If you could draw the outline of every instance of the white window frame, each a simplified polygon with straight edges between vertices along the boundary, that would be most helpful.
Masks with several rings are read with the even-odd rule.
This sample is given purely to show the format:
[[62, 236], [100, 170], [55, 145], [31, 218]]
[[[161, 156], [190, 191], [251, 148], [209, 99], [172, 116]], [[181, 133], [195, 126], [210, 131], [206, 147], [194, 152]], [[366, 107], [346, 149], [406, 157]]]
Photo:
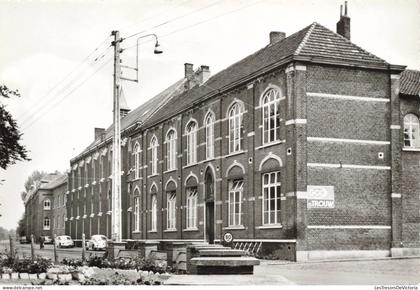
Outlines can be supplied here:
[[187, 206], [186, 215], [186, 229], [197, 229], [197, 210], [198, 196], [198, 192], [197, 187], [191, 187], [187, 188], [187, 193], [186, 208]]
[[158, 142], [156, 136], [153, 136], [150, 142], [151, 160], [151, 173], [152, 175], [156, 175], [157, 174], [158, 158], [157, 149], [159, 145], [158, 146]]
[[92, 179], [93, 181], [96, 180], [96, 173], [95, 162], [95, 158], [92, 157]]
[[194, 121], [190, 121], [187, 125], [186, 129], [187, 143], [187, 165], [195, 164], [197, 161], [197, 136], [198, 126], [196, 122]]
[[151, 231], [153, 231], [153, 232], [157, 231], [157, 194], [152, 194], [151, 199]]
[[167, 154], [167, 170], [174, 170], [176, 169], [177, 159], [177, 147], [176, 149], [177, 136], [176, 132], [174, 129], [170, 129], [167, 134], [166, 138]]
[[236, 102], [231, 107], [228, 112], [229, 126], [229, 153], [233, 153], [238, 152], [242, 150], [243, 128], [243, 107], [240, 103]]
[[48, 217], [44, 217], [43, 224], [43, 230], [50, 230], [51, 224], [50, 218]]
[[[242, 224], [242, 202], [243, 190], [244, 180], [242, 179], [236, 179], [229, 182], [229, 189], [228, 196], [229, 194], [228, 207], [228, 225], [231, 226], [241, 226]], [[236, 207], [238, 203], [239, 207], [237, 212]]]
[[415, 114], [409, 113], [404, 116], [404, 148], [420, 148], [420, 130], [419, 119]]
[[76, 175], [76, 171], [74, 169], [72, 172], [72, 189], [73, 189], [77, 188], [75, 186]]
[[141, 151], [140, 146], [138, 142], [136, 142], [134, 148], [133, 155], [134, 153], [134, 165], [135, 179], [139, 179], [140, 177], [140, 155]]
[[204, 122], [205, 126], [206, 142], [206, 159], [210, 159], [214, 158], [214, 129], [215, 117], [213, 113], [209, 112], [206, 117]]
[[[267, 144], [275, 142], [279, 140], [280, 136], [280, 114], [279, 110], [280, 96], [280, 92], [277, 90], [272, 88], [266, 91], [262, 97], [261, 106], [262, 104], [262, 136], [263, 144]], [[274, 114], [270, 115], [271, 111]], [[270, 134], [273, 133], [273, 135]]]
[[51, 210], [51, 203], [50, 198], [49, 200], [48, 198], [44, 200], [43, 205], [43, 209], [46, 210]]
[[170, 191], [172, 192], [167, 192], [167, 229], [170, 230], [175, 230], [176, 228], [176, 191]]
[[85, 164], [85, 184], [89, 184], [89, 177], [88, 173], [89, 173], [88, 167], [88, 163], [86, 161]]
[[[281, 192], [280, 171], [275, 171], [262, 174], [262, 197], [263, 195], [262, 204], [262, 225], [280, 225], [281, 203]], [[274, 204], [274, 208], [271, 208], [271, 200], [274, 199]], [[271, 190], [274, 190], [274, 198], [271, 195]], [[274, 212], [274, 218], [271, 217]], [[267, 212], [267, 218], [265, 217]]]
[[135, 196], [134, 199], [134, 209], [133, 213], [134, 223], [134, 230], [135, 232], [139, 232], [140, 230], [140, 196]]

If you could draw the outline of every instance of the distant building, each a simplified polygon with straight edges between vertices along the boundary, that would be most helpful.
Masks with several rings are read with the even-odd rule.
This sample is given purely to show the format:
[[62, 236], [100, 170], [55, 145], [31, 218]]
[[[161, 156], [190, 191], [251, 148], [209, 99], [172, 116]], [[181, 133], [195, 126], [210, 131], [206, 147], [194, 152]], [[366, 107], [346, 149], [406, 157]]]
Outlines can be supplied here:
[[46, 174], [39, 183], [34, 184], [32, 188], [25, 198], [24, 202], [25, 206], [25, 214], [26, 234], [28, 237], [33, 233], [35, 241], [39, 240], [40, 236], [48, 236], [53, 237], [54, 234], [61, 235], [65, 233], [66, 203], [67, 179], [67, 175], [57, 174]]
[[[406, 67], [390, 64], [350, 42], [350, 19], [345, 12], [337, 24], [337, 34], [316, 22], [287, 37], [282, 32], [271, 32], [267, 46], [211, 77], [208, 66], [202, 66], [194, 72], [192, 64], [185, 64], [185, 78], [122, 118], [122, 215], [123, 239], [166, 241], [196, 241], [221, 242], [225, 233], [232, 233], [234, 241], [243, 247], [260, 249], [262, 254], [274, 254], [281, 258], [300, 260], [335, 257], [387, 256], [404, 252], [420, 252], [420, 147], [418, 86], [415, 94], [399, 95], [401, 73]], [[111, 192], [112, 126], [106, 130], [95, 129], [95, 141], [70, 162], [66, 233], [77, 239], [84, 233], [88, 235], [100, 233], [111, 237]]]

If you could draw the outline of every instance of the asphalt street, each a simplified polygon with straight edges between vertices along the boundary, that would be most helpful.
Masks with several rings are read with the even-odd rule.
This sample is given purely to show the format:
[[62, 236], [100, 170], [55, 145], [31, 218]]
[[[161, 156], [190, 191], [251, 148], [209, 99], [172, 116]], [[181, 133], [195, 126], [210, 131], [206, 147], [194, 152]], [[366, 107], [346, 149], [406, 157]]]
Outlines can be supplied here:
[[[277, 261], [261, 260], [261, 265], [255, 267], [253, 275], [172, 275], [165, 284], [180, 285], [420, 285], [420, 258], [395, 259], [387, 258], [388, 259], [369, 260], [337, 261], [302, 263], [296, 263], [284, 261]], [[81, 248], [66, 248], [57, 250], [59, 261], [65, 258], [81, 258]], [[39, 249], [39, 244], [35, 244], [35, 254], [47, 257], [53, 259], [53, 245], [45, 245], [45, 249]], [[16, 246], [19, 256], [30, 256], [31, 249], [29, 244], [22, 245], [17, 243]], [[101, 255], [104, 251], [93, 251], [87, 250], [85, 256], [94, 255]], [[8, 243], [0, 242], [0, 253], [8, 248]]]

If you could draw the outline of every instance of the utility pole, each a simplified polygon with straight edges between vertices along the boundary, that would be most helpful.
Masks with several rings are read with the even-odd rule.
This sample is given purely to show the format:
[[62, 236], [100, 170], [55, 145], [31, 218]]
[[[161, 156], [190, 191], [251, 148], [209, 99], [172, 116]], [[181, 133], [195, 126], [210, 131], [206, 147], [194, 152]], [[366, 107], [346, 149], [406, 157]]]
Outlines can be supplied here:
[[116, 242], [121, 242], [122, 235], [121, 222], [122, 224], [121, 217], [121, 156], [120, 115], [120, 92], [121, 88], [120, 81], [121, 72], [120, 47], [120, 43], [122, 40], [119, 35], [119, 31], [112, 31], [112, 35], [114, 36], [114, 40], [112, 44], [114, 47], [114, 76], [113, 80], [114, 84], [113, 93], [113, 127], [114, 125], [113, 140], [112, 165], [112, 213], [111, 217], [112, 231], [112, 239]]

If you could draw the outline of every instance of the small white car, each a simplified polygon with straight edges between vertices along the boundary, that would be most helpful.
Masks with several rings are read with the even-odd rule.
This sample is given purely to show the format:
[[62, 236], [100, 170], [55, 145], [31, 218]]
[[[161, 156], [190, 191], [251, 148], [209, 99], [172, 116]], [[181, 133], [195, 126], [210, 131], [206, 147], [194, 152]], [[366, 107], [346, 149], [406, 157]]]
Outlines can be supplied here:
[[107, 237], [103, 235], [93, 235], [89, 241], [88, 240], [86, 247], [88, 248], [86, 249], [97, 250], [105, 250], [107, 246]]
[[60, 248], [69, 247], [74, 247], [74, 243], [71, 237], [69, 236], [64, 235], [60, 236], [57, 236], [55, 240], [56, 247]]

